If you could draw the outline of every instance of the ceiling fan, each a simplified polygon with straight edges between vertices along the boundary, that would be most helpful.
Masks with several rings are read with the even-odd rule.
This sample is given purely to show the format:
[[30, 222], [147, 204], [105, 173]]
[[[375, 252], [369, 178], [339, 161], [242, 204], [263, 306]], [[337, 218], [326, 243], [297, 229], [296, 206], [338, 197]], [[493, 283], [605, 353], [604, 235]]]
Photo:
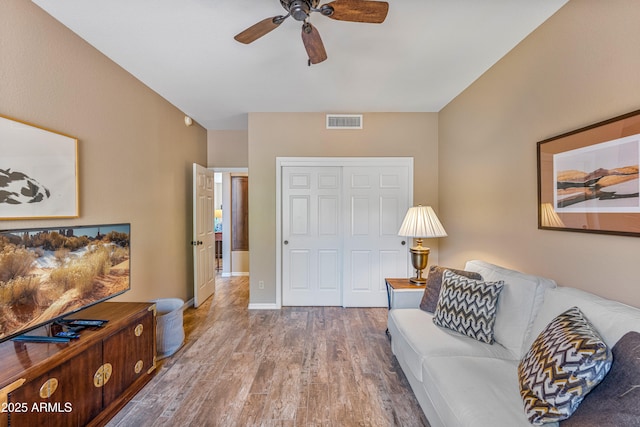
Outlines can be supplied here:
[[327, 59], [327, 55], [322, 41], [318, 31], [309, 21], [310, 13], [319, 12], [323, 15], [336, 20], [369, 23], [382, 23], [386, 18], [389, 6], [387, 2], [363, 0], [335, 0], [319, 6], [320, 0], [279, 0], [282, 6], [288, 14], [267, 18], [257, 23], [233, 37], [239, 42], [249, 44], [278, 27], [286, 19], [291, 16], [296, 20], [302, 22], [302, 39], [309, 58], [308, 65], [317, 64]]

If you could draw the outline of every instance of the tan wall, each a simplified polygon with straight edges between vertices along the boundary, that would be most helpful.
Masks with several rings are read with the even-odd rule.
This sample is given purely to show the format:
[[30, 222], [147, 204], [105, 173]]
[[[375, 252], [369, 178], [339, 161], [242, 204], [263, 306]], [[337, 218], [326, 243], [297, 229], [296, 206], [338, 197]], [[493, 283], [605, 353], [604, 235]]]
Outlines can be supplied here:
[[[438, 129], [436, 113], [376, 113], [364, 114], [364, 130], [325, 130], [325, 113], [249, 113], [249, 186], [250, 270], [251, 274], [250, 297], [251, 304], [275, 303], [276, 292], [275, 273], [275, 248], [276, 220], [275, 211], [276, 157], [414, 157], [414, 203], [430, 204], [436, 208], [438, 199], [437, 182], [438, 165], [437, 139]], [[432, 251], [431, 260], [437, 262], [438, 256], [437, 243], [430, 244]], [[257, 281], [265, 281], [265, 289], [258, 289]]]
[[5, 221], [0, 223], [1, 228], [130, 222], [132, 226], [132, 290], [122, 296], [119, 300], [144, 300], [163, 297], [192, 298], [192, 293], [191, 226], [191, 170], [193, 162], [206, 163], [207, 131], [195, 124], [188, 128], [183, 125], [184, 114], [30, 2], [23, 0], [1, 0], [0, 5], [0, 113], [79, 138], [80, 218], [67, 220]]
[[207, 152], [208, 160], [207, 165], [211, 168], [216, 167], [221, 168], [246, 168], [248, 165], [248, 132], [243, 130], [209, 130], [207, 136]]
[[231, 251], [231, 262], [232, 268], [231, 275], [248, 275], [250, 267], [249, 257], [250, 251]]
[[440, 209], [450, 237], [441, 240], [441, 261], [453, 267], [462, 265], [468, 259], [478, 258], [553, 278], [560, 284], [574, 286], [640, 307], [637, 267], [640, 248], [640, 238], [541, 230], [537, 230], [536, 142], [541, 140], [640, 108], [640, 52], [638, 48], [640, 4], [637, 0], [572, 0], [443, 110], [439, 114], [440, 184]]

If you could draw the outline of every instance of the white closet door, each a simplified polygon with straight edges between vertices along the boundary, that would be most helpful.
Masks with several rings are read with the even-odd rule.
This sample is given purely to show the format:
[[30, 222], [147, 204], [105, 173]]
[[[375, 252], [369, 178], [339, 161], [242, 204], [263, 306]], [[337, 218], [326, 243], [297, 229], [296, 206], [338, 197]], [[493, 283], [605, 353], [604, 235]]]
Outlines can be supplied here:
[[385, 282], [385, 277], [407, 277], [408, 257], [408, 244], [401, 244], [407, 239], [396, 235], [409, 206], [409, 172], [407, 167], [399, 166], [365, 166], [343, 168], [344, 190], [343, 200], [346, 206], [346, 211], [344, 240], [343, 307], [366, 307], [387, 306], [387, 300]]
[[341, 206], [342, 188], [340, 167], [283, 167], [282, 179], [282, 260], [283, 306], [342, 306], [342, 243]]

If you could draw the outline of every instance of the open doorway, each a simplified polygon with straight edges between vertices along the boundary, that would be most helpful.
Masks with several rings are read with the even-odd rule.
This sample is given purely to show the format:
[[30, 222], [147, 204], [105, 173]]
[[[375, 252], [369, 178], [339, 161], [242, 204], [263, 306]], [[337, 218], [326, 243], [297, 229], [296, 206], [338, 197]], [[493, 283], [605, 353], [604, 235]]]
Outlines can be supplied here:
[[215, 206], [215, 214], [214, 221], [216, 233], [216, 266], [220, 266], [216, 273], [223, 277], [244, 276], [249, 276], [249, 254], [248, 245], [239, 246], [234, 243], [233, 239], [238, 230], [237, 217], [245, 215], [237, 211], [248, 207], [248, 200], [238, 201], [239, 193], [233, 191], [233, 184], [234, 178], [243, 178], [238, 181], [248, 180], [248, 170], [244, 168], [214, 168], [215, 183], [216, 187], [214, 200]]
[[222, 173], [216, 172], [214, 174], [214, 184], [215, 188], [214, 193], [214, 221], [215, 243], [215, 254], [216, 274], [221, 274], [222, 268], [223, 249], [222, 240], [223, 211], [222, 196]]

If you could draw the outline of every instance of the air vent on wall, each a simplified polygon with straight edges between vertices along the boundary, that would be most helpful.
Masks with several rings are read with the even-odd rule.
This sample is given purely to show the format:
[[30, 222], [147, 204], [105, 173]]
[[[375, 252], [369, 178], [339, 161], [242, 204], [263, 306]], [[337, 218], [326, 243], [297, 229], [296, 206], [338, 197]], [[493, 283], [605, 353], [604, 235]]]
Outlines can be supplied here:
[[326, 114], [326, 129], [363, 129], [363, 115], [343, 114]]

